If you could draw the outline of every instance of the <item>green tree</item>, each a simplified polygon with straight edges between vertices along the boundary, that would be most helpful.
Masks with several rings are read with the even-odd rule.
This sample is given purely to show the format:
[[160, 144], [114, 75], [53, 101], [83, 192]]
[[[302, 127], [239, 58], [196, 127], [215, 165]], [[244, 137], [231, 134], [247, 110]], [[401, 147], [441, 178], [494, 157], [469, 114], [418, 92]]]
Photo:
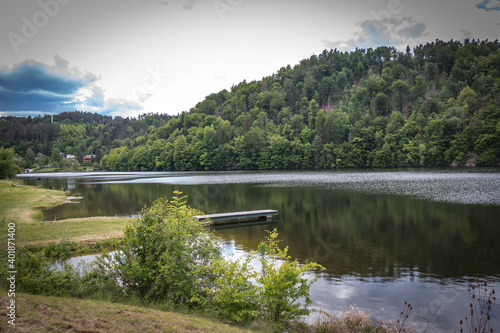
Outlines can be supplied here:
[[62, 160], [62, 158], [60, 150], [57, 148], [53, 148], [51, 156], [51, 161], [56, 163], [60, 163]]
[[45, 166], [47, 164], [48, 158], [47, 156], [39, 152], [38, 154], [37, 152], [36, 158], [38, 165], [41, 167]]
[[36, 161], [35, 155], [32, 149], [30, 148], [29, 147], [26, 151], [26, 154], [24, 159], [28, 168], [30, 168], [34, 166]]
[[398, 80], [393, 83], [392, 88], [394, 92], [395, 99], [396, 105], [401, 112], [403, 112], [403, 109], [405, 104], [408, 99], [410, 90], [410, 86], [407, 82], [400, 80]]
[[384, 93], [378, 93], [374, 99], [373, 106], [374, 112], [376, 116], [384, 116], [386, 115], [388, 111], [389, 99]]
[[0, 149], [0, 179], [3, 179], [12, 177], [17, 174], [21, 172], [21, 170], [17, 165], [14, 160], [15, 154], [14, 156], [14, 152], [10, 149], [4, 149], [2, 146]]
[[394, 162], [392, 152], [389, 144], [387, 142], [383, 145], [382, 149], [376, 151], [375, 153], [375, 157], [373, 162], [373, 166], [378, 167], [386, 168], [388, 167], [392, 167]]
[[[76, 171], [80, 169], [80, 165], [76, 159], [71, 165], [71, 169]], [[93, 163], [95, 164], [98, 162]]]
[[265, 146], [265, 139], [263, 131], [257, 127], [251, 127], [250, 130], [243, 135], [235, 139], [235, 149], [238, 156], [238, 162], [239, 166], [243, 169], [257, 169], [257, 163], [260, 156], [261, 151]]

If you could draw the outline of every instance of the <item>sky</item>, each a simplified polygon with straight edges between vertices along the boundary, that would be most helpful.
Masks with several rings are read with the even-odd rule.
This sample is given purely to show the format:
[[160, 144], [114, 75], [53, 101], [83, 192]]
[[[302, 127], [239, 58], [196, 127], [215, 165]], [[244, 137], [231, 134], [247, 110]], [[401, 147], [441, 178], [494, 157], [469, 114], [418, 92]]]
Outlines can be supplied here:
[[260, 80], [285, 66], [298, 64], [301, 60], [330, 49], [349, 51], [359, 48], [393, 46], [401, 50], [435, 40], [496, 39], [500, 36], [500, 0], [354, 0], [348, 1], [306, 0], [1, 0], [0, 5], [0, 115], [32, 116], [78, 110], [114, 116], [133, 117], [146, 113], [165, 113], [175, 115], [192, 108], [207, 96], [246, 81]]

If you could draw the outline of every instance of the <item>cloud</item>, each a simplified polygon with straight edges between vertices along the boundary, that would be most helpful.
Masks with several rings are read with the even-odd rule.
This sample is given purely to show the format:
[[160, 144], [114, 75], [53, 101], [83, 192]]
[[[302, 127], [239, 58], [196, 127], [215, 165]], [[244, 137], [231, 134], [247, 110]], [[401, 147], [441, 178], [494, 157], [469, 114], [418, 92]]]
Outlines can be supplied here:
[[90, 96], [85, 100], [87, 105], [96, 107], [100, 107], [104, 106], [105, 102], [105, 98], [104, 91], [101, 87], [95, 86], [91, 88], [91, 91], [92, 95]]
[[215, 74], [214, 73], [213, 78], [217, 80], [223, 81], [227, 80], [227, 75], [225, 74]]
[[59, 67], [51, 67], [33, 60], [27, 60], [14, 66], [11, 71], [5, 70], [0, 71], [0, 87], [8, 91], [22, 92], [26, 93], [39, 91], [56, 94], [67, 95], [73, 94], [79, 89], [97, 80], [96, 76], [89, 73], [82, 75], [79, 73], [68, 70], [61, 71]]
[[101, 114], [106, 115], [127, 117], [128, 116], [136, 116], [139, 111], [143, 110], [142, 106], [137, 102], [121, 98], [117, 99], [108, 99], [103, 107], [100, 112]]
[[125, 113], [130, 114], [132, 110], [139, 111], [143, 110], [142, 106], [137, 102], [124, 99], [118, 100], [106, 100], [105, 91], [95, 83], [101, 78], [92, 73], [75, 68], [71, 68], [68, 61], [56, 55], [52, 66], [33, 60], [27, 60], [8, 68], [4, 67], [0, 69], [0, 114], [22, 115], [46, 113], [53, 114], [67, 111], [80, 110], [103, 113]]
[[14, 65], [11, 69], [3, 68], [0, 71], [0, 111], [31, 111], [50, 112], [69, 109], [78, 103], [78, 96], [81, 89], [87, 87], [92, 87], [99, 78], [95, 75], [91, 73], [69, 68], [67, 61], [56, 55], [54, 67], [32, 60], [27, 60], [19, 64]]
[[186, 0], [182, 8], [186, 10], [192, 10], [194, 5], [197, 2], [193, 0]]
[[459, 30], [462, 32], [463, 36], [462, 40], [463, 39], [471, 39], [473, 38], [472, 34], [469, 30], [463, 29]]
[[351, 39], [343, 41], [334, 41], [322, 40], [326, 47], [331, 48], [336, 48], [342, 50], [352, 50], [356, 48], [375, 48], [381, 46], [393, 46], [399, 49], [403, 49], [408, 45], [418, 44], [420, 38], [428, 35], [427, 27], [425, 23], [415, 21], [411, 16], [399, 19], [390, 17], [379, 20], [367, 20], [356, 23], [357, 30]]
[[489, 5], [491, 1], [492, 0], [484, 0], [484, 1], [478, 4], [476, 4], [476, 7], [479, 9], [483, 9], [488, 12], [493, 10], [496, 11], [500, 11], [500, 0], [495, 1], [497, 2], [497, 3]]
[[425, 23], [421, 22], [408, 27], [402, 28], [398, 31], [398, 35], [403, 37], [410, 38], [417, 38], [421, 36], [425, 33], [426, 29]]

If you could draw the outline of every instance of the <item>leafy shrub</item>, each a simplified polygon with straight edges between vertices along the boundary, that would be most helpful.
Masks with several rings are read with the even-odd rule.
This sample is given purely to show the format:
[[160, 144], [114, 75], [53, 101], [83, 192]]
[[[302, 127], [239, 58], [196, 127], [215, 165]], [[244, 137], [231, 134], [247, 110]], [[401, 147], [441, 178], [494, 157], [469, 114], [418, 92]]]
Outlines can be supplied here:
[[73, 269], [71, 265], [63, 264], [62, 269], [56, 269], [51, 262], [47, 260], [43, 253], [39, 252], [34, 253], [29, 251], [23, 250], [19, 252], [17, 266], [19, 285], [19, 290], [36, 294], [52, 295], [57, 296], [66, 295], [70, 295], [73, 287], [76, 283], [79, 276], [77, 272]]
[[258, 317], [261, 312], [261, 303], [259, 299], [259, 289], [257, 285], [251, 282], [255, 280], [257, 274], [253, 271], [250, 265], [253, 256], [249, 255], [244, 261], [230, 261], [219, 258], [215, 260], [210, 267], [208, 267], [210, 279], [206, 289], [207, 294], [205, 306], [219, 318], [229, 323], [240, 322], [248, 322]]
[[[319, 278], [315, 276], [311, 279], [306, 278], [305, 274], [314, 269], [325, 269], [321, 265], [311, 262], [307, 262], [302, 266], [296, 260], [291, 262], [291, 258], [288, 254], [288, 246], [283, 249], [279, 248], [278, 234], [275, 228], [269, 234], [265, 241], [259, 245], [260, 259], [262, 266], [262, 271], [256, 282], [261, 285], [261, 296], [263, 309], [265, 318], [277, 322], [282, 322], [287, 323], [292, 321], [303, 315], [307, 315], [311, 312], [307, 307], [313, 303], [309, 296], [310, 286]], [[299, 301], [304, 297], [304, 302]]]
[[175, 195], [170, 202], [167, 198], [158, 199], [153, 205], [142, 210], [141, 219], [126, 227], [124, 234], [124, 244], [109, 262], [112, 269], [116, 270], [128, 294], [133, 293], [148, 301], [172, 300], [175, 304], [194, 305], [200, 302], [200, 298], [205, 292], [202, 282], [207, 271], [202, 268], [210, 265], [215, 258], [220, 258], [221, 254], [219, 242], [212, 232], [204, 228], [193, 216], [197, 212], [185, 205], [184, 197], [177, 197], [182, 192], [174, 192]]
[[280, 249], [278, 245], [278, 234], [275, 229], [259, 247], [262, 270], [255, 273], [250, 262], [257, 257], [257, 253], [252, 253], [242, 260], [232, 262], [222, 257], [220, 239], [192, 217], [198, 212], [185, 205], [184, 197], [180, 197], [181, 192], [174, 192], [172, 199], [163, 198], [141, 211], [141, 219], [126, 227], [123, 245], [116, 254], [104, 258], [102, 264], [122, 284], [126, 295], [136, 295], [147, 302], [173, 302], [174, 304], [193, 307], [201, 306], [227, 322], [247, 322], [260, 317], [284, 325], [311, 311], [307, 308], [312, 302], [309, 296], [309, 288], [318, 278], [305, 278], [306, 271], [324, 268], [316, 263], [299, 264], [288, 256], [288, 248]]
[[57, 245], [53, 243], [47, 244], [43, 249], [45, 257], [50, 258], [56, 258], [62, 260], [64, 260], [70, 257], [72, 248], [72, 243], [69, 238], [67, 228], [64, 232], [63, 236]]

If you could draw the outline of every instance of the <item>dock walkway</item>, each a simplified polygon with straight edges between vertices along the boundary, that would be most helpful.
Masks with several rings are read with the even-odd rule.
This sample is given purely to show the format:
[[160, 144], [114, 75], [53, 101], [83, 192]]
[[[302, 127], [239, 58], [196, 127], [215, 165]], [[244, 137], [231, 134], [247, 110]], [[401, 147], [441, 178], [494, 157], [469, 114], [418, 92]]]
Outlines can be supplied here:
[[252, 219], [254, 222], [256, 218], [260, 220], [270, 219], [274, 216], [279, 214], [278, 210], [265, 209], [267, 210], [242, 211], [238, 212], [221, 213], [215, 214], [200, 215], [192, 216], [196, 219], [200, 221], [210, 220], [213, 225], [217, 221], [235, 220], [244, 219]]

